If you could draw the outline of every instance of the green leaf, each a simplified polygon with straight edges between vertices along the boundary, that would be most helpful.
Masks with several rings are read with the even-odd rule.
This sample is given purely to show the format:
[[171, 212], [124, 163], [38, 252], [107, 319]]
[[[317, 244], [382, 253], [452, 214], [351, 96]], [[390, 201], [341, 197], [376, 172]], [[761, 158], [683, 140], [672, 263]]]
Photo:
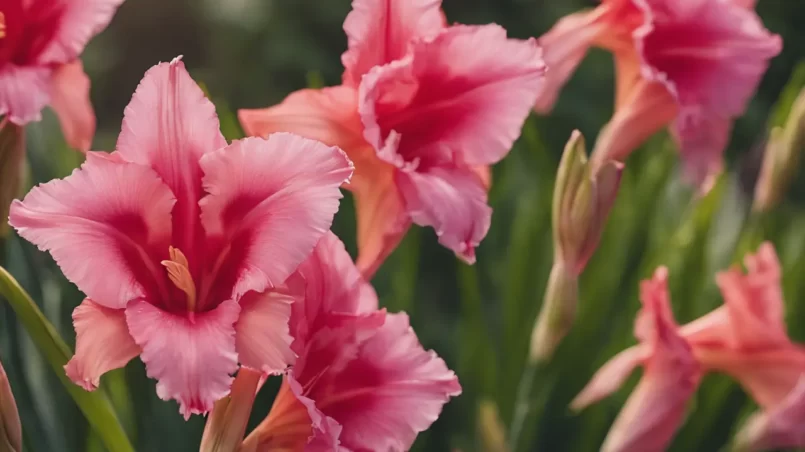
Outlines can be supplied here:
[[109, 452], [130, 452], [134, 451], [108, 399], [100, 392], [88, 392], [72, 383], [67, 377], [63, 368], [71, 356], [70, 350], [53, 326], [44, 316], [36, 304], [12, 276], [4, 268], [0, 267], [0, 294], [6, 298], [34, 342], [85, 416]]

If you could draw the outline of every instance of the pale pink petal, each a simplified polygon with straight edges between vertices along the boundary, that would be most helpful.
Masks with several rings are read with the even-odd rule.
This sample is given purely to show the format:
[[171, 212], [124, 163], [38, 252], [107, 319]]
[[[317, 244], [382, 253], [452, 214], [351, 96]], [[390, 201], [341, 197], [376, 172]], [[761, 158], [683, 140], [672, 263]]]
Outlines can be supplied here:
[[805, 377], [800, 376], [798, 382], [781, 403], [766, 410], [752, 415], [746, 422], [736, 436], [736, 450], [747, 452], [782, 449], [795, 449], [805, 447]]
[[678, 144], [684, 167], [684, 175], [690, 183], [702, 187], [705, 192], [712, 186], [723, 167], [722, 154], [728, 143], [732, 124], [732, 119], [720, 117], [713, 113], [697, 111], [688, 111], [682, 110], [673, 124], [672, 131], [674, 137]]
[[202, 259], [198, 254], [204, 250], [204, 237], [198, 220], [199, 212], [198, 202], [203, 196], [199, 159], [206, 153], [225, 147], [226, 142], [219, 130], [219, 125], [214, 106], [208, 99], [186, 71], [183, 63], [178, 58], [169, 63], [162, 63], [149, 69], [140, 83], [125, 111], [121, 132], [117, 144], [117, 151], [124, 159], [152, 167], [176, 196], [177, 201], [172, 213], [173, 229], [173, 246], [181, 250], [186, 256], [193, 275], [199, 275]]
[[487, 196], [484, 187], [473, 172], [459, 169], [448, 169], [437, 167], [425, 172], [398, 172], [397, 181], [404, 199], [406, 208], [414, 223], [424, 226], [433, 226], [441, 244], [450, 249], [468, 263], [475, 263], [475, 249], [487, 233], [490, 226], [492, 210], [487, 204]]
[[132, 359], [140, 354], [140, 349], [129, 333], [123, 309], [111, 309], [100, 305], [86, 298], [74, 311], [72, 316], [76, 334], [76, 352], [65, 367], [66, 374], [73, 382], [88, 391], [92, 391], [98, 387], [101, 375], [111, 370], [123, 367]]
[[0, 115], [7, 115], [10, 121], [19, 125], [24, 125], [33, 121], [41, 120], [41, 110], [50, 102], [51, 77], [52, 69], [42, 66], [28, 66], [22, 67], [7, 63], [0, 68]]
[[544, 59], [548, 70], [545, 75], [545, 84], [540, 91], [534, 108], [537, 112], [545, 114], [551, 111], [557, 99], [562, 88], [571, 77], [600, 33], [606, 30], [606, 23], [601, 20], [602, 14], [606, 11], [602, 6], [592, 11], [585, 11], [569, 15], [562, 18], [546, 33], [537, 40], [544, 51]]
[[376, 66], [380, 66], [401, 58], [406, 54], [412, 41], [417, 38], [433, 37], [445, 26], [445, 19], [441, 9], [441, 0], [352, 0], [352, 10], [345, 19], [344, 30], [348, 38], [348, 49], [341, 57], [345, 72], [343, 77], [345, 85], [358, 86], [363, 75]]
[[[122, 4], [124, 0], [85, 0], [75, 1], [59, 2], [64, 8], [57, 23], [55, 33], [37, 58], [39, 62], [44, 64], [61, 63], [67, 63], [78, 57], [90, 39], [104, 29], [109, 23], [118, 7]], [[41, 2], [34, 1], [30, 11], [42, 9]]]
[[359, 148], [368, 146], [362, 137], [362, 127], [357, 112], [358, 93], [356, 89], [344, 86], [337, 86], [319, 90], [307, 89], [292, 93], [281, 103], [275, 106], [263, 109], [246, 109], [238, 111], [239, 120], [247, 135], [266, 137], [270, 134], [278, 132], [288, 132], [319, 141], [330, 146], [337, 146], [350, 153]]
[[648, 356], [649, 350], [643, 345], [631, 347], [623, 351], [616, 355], [600, 368], [585, 387], [574, 399], [571, 403], [571, 408], [575, 410], [580, 410], [616, 392], [625, 382], [637, 366], [639, 366]]
[[362, 277], [340, 239], [333, 232], [328, 232], [318, 243], [311, 256], [303, 263], [299, 267], [298, 271], [305, 280], [306, 286], [304, 303], [299, 303], [299, 307], [304, 306], [304, 313], [300, 313], [299, 317], [303, 317], [312, 325], [319, 314], [335, 312], [351, 314], [368, 313], [378, 310], [379, 306], [377, 295], [372, 286]]
[[541, 50], [534, 40], [524, 41], [507, 38], [505, 29], [495, 25], [480, 26], [454, 26], [446, 29], [433, 39], [416, 41], [406, 58], [374, 69], [364, 77], [360, 87], [359, 109], [365, 129], [364, 135], [384, 159], [399, 166], [409, 166], [460, 163], [468, 165], [491, 164], [503, 158], [517, 138], [542, 86], [545, 69]]
[[90, 80], [84, 72], [80, 59], [75, 62], [59, 66], [54, 72], [51, 81], [51, 100], [50, 105], [58, 116], [66, 142], [72, 147], [81, 151], [86, 152], [90, 150], [95, 130], [96, 121], [92, 105], [89, 98]]
[[341, 450], [339, 437], [341, 436], [342, 427], [338, 422], [322, 413], [316, 406], [315, 401], [305, 396], [305, 390], [293, 376], [293, 372], [290, 372], [284, 383], [288, 385], [293, 394], [304, 406], [310, 418], [312, 434], [304, 448], [305, 452], [328, 452]]
[[9, 222], [23, 238], [50, 252], [68, 279], [96, 303], [111, 308], [122, 308], [131, 300], [146, 298], [158, 301], [163, 291], [164, 272], [154, 257], [167, 250], [171, 235], [170, 214], [175, 201], [173, 195], [152, 169], [132, 163], [116, 163], [110, 159], [100, 158], [91, 153], [82, 167], [64, 179], [48, 182], [32, 189], [22, 202], [15, 200], [11, 207]]
[[673, 319], [668, 301], [667, 280], [667, 271], [662, 267], [655, 274], [654, 279], [641, 283], [641, 299], [643, 307], [635, 323], [635, 334], [650, 350], [650, 356], [645, 360], [643, 376], [614, 422], [601, 450], [608, 452], [623, 451], [660, 452], [666, 450], [674, 434], [683, 421], [688, 401], [697, 387], [701, 372], [689, 345], [678, 333], [678, 328]]
[[218, 276], [221, 287], [234, 287], [234, 295], [238, 296], [250, 290], [260, 291], [281, 284], [310, 254], [317, 242], [329, 229], [341, 199], [340, 185], [350, 180], [353, 165], [342, 151], [315, 141], [286, 133], [276, 133], [266, 139], [254, 137], [233, 142], [230, 146], [205, 156], [201, 162], [204, 173], [204, 189], [210, 194], [201, 201], [201, 220], [208, 237], [224, 237], [223, 242], [228, 244], [229, 255]]
[[269, 291], [263, 293], [249, 292], [240, 300], [241, 312], [235, 327], [236, 333], [236, 347], [240, 363], [244, 366], [270, 374], [276, 374], [282, 372], [295, 361], [295, 356], [290, 347], [293, 340], [289, 333], [289, 323], [291, 315], [291, 305], [293, 297], [279, 292]]
[[450, 398], [461, 394], [461, 387], [456, 376], [433, 351], [425, 351], [420, 344], [405, 314], [386, 315], [386, 322], [378, 331], [361, 345], [357, 357], [347, 365], [333, 383], [340, 393], [352, 395], [329, 403], [325, 400], [315, 400], [320, 410], [343, 426], [340, 438], [342, 445], [352, 450], [408, 450], [419, 432], [426, 430], [438, 417], [444, 405]]
[[135, 341], [142, 349], [141, 359], [145, 364], [148, 377], [158, 380], [156, 387], [157, 395], [164, 400], [174, 399], [179, 402], [181, 414], [187, 419], [193, 414], [203, 414], [212, 409], [213, 403], [228, 394], [233, 379], [231, 375], [237, 370], [237, 357], [234, 325], [238, 318], [240, 308], [236, 302], [229, 300], [219, 304], [214, 310], [195, 313], [193, 317], [166, 312], [144, 301], [133, 301], [126, 309], [126, 320], [131, 334]]

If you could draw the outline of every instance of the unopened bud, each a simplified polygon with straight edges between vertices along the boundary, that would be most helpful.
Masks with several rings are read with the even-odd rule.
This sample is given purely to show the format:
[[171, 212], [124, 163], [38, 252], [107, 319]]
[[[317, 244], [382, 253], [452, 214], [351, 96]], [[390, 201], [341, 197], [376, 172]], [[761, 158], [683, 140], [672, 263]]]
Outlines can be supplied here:
[[578, 286], [577, 275], [566, 267], [562, 262], [554, 263], [547, 285], [542, 307], [539, 316], [532, 332], [529, 356], [529, 362], [535, 363], [549, 360], [559, 344], [569, 332], [575, 320], [578, 297]]
[[1, 364], [0, 365], [0, 441], [0, 450], [5, 450], [13, 452], [22, 452], [22, 437], [21, 424], [15, 400], [6, 374]]
[[232, 385], [230, 395], [216, 402], [210, 414], [202, 436], [199, 452], [232, 452], [240, 450], [249, 418], [262, 375], [260, 372], [241, 367]]
[[494, 401], [484, 399], [479, 402], [478, 421], [478, 430], [483, 446], [484, 452], [508, 452], [509, 450], [506, 440], [506, 436], [504, 427], [499, 415], [498, 408]]
[[0, 122], [0, 221], [0, 239], [6, 237], [10, 230], [7, 223], [10, 203], [19, 195], [21, 190], [24, 156], [24, 132], [23, 128], [5, 119]]
[[556, 260], [562, 260], [569, 270], [578, 276], [597, 247], [610, 210], [614, 202], [619, 185], [623, 165], [619, 162], [609, 161], [602, 163], [594, 173], [587, 159], [583, 136], [578, 131], [574, 131], [567, 144], [561, 161], [554, 190], [553, 205], [553, 231]]
[[755, 188], [755, 194], [753, 204], [753, 210], [757, 212], [765, 212], [775, 207], [782, 199], [798, 166], [800, 153], [805, 149], [805, 88], [799, 94], [792, 106], [785, 124], [781, 127], [772, 128], [764, 153], [764, 157], [759, 178]]

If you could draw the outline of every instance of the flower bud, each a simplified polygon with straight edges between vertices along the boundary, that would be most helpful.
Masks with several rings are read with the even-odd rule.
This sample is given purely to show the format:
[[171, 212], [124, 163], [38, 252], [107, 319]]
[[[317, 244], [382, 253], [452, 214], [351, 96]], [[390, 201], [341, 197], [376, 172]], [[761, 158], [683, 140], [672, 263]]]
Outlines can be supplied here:
[[0, 124], [0, 219], [0, 239], [6, 237], [10, 230], [7, 223], [10, 203], [20, 194], [24, 157], [24, 132], [23, 128], [5, 119]]
[[562, 263], [558, 261], [552, 268], [545, 294], [542, 307], [539, 316], [532, 332], [529, 356], [529, 362], [533, 363], [547, 361], [552, 356], [555, 349], [570, 330], [575, 319], [578, 300], [578, 287], [577, 276], [566, 268]]
[[202, 436], [199, 452], [228, 452], [240, 450], [256, 393], [259, 389], [262, 373], [247, 368], [241, 367], [232, 385], [230, 395], [216, 402], [210, 414]]
[[7, 450], [13, 452], [22, 452], [22, 437], [21, 424], [15, 400], [6, 374], [1, 363], [0, 366], [0, 450]]
[[792, 106], [785, 124], [781, 127], [772, 128], [765, 150], [764, 157], [759, 178], [755, 188], [753, 207], [754, 212], [765, 212], [775, 207], [782, 199], [798, 166], [799, 160], [799, 155], [805, 147], [805, 88], [799, 94]]

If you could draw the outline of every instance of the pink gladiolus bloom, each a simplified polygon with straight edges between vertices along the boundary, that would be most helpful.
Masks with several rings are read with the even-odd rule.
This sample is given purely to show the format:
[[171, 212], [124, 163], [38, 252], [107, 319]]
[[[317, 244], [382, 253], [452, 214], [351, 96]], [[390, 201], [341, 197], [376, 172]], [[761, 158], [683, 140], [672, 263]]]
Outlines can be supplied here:
[[734, 450], [744, 452], [757, 452], [766, 450], [787, 449], [795, 449], [805, 447], [805, 375], [799, 379], [794, 389], [778, 404], [767, 410], [756, 413], [751, 416], [736, 436]]
[[353, 7], [344, 24], [349, 49], [341, 56], [345, 67], [342, 86], [295, 92], [277, 106], [259, 110], [240, 110], [239, 117], [248, 134], [263, 136], [279, 131], [298, 133], [344, 149], [357, 166], [351, 190], [355, 193], [358, 218], [359, 269], [370, 277], [404, 236], [411, 223], [434, 227], [440, 242], [470, 264], [475, 260], [474, 249], [487, 233], [492, 214], [487, 202], [488, 166], [504, 158], [517, 137], [541, 86], [545, 67], [536, 42], [507, 39], [506, 31], [497, 25], [473, 26], [446, 26], [440, 0], [353, 0]]
[[682, 421], [688, 400], [694, 393], [701, 376], [701, 370], [686, 340], [680, 336], [670, 308], [667, 290], [667, 269], [659, 268], [651, 280], [641, 283], [641, 299], [643, 306], [635, 323], [635, 334], [641, 342], [642, 355], [608, 363], [573, 403], [574, 408], [580, 408], [616, 389], [628, 375], [634, 366], [643, 363], [644, 374], [614, 423], [601, 450], [607, 452], [627, 452], [631, 451], [658, 452], [665, 450]]
[[371, 286], [363, 279], [339, 240], [330, 233], [319, 243], [312, 257], [299, 267], [299, 274], [306, 284], [304, 301], [294, 302], [291, 324], [294, 339], [293, 349], [300, 357], [287, 375], [268, 417], [245, 439], [242, 451], [287, 450], [404, 451], [409, 449], [418, 433], [428, 428], [438, 417], [443, 405], [461, 392], [457, 377], [434, 352], [423, 350], [410, 326], [406, 314], [389, 314], [377, 310], [377, 298]]
[[590, 47], [594, 45], [609, 49], [614, 54], [617, 76], [615, 116], [601, 133], [593, 157], [599, 164], [607, 160], [623, 160], [652, 134], [668, 124], [679, 145], [687, 175], [694, 183], [706, 184], [722, 167], [721, 155], [728, 142], [732, 121], [743, 113], [771, 58], [781, 51], [781, 39], [766, 30], [753, 10], [754, 2], [743, 0], [604, 0], [592, 11], [573, 14], [562, 19], [540, 39], [550, 71], [547, 75], [546, 87], [536, 105], [538, 111], [545, 112], [551, 109], [563, 84], [567, 81]]
[[100, 375], [140, 355], [149, 376], [158, 380], [157, 393], [163, 400], [176, 399], [185, 418], [208, 411], [214, 402], [227, 394], [238, 364], [267, 373], [282, 372], [294, 359], [288, 327], [291, 297], [269, 290], [281, 285], [309, 255], [330, 226], [341, 196], [339, 188], [351, 175], [351, 163], [341, 150], [289, 134], [276, 134], [269, 139], [249, 138], [228, 145], [220, 132], [215, 109], [178, 60], [160, 64], [147, 71], [126, 111], [115, 154], [89, 153], [86, 162], [70, 176], [41, 185], [11, 207], [10, 223], [22, 237], [50, 252], [67, 277], [88, 296], [73, 314], [77, 337], [76, 353], [65, 368], [69, 378], [89, 391], [97, 387]]
[[9, 0], [0, 5], [0, 115], [6, 114], [11, 122], [20, 125], [39, 120], [44, 107], [49, 104], [59, 117], [66, 140], [72, 147], [84, 151], [89, 151], [95, 128], [95, 118], [89, 98], [89, 81], [78, 58], [89, 40], [106, 27], [122, 0]]
[[[722, 372], [736, 379], [761, 407], [770, 408], [779, 404], [790, 394], [805, 371], [805, 348], [790, 341], [785, 330], [779, 263], [771, 243], [764, 243], [755, 255], [748, 255], [745, 260], [748, 273], [744, 274], [738, 269], [730, 269], [719, 274], [716, 279], [726, 303], [706, 315], [681, 327], [674, 334], [684, 338], [702, 372]], [[636, 366], [652, 355], [645, 343], [620, 352], [601, 368], [573, 403], [575, 408], [582, 408], [610, 394], [618, 389]], [[663, 285], [655, 290], [664, 292], [668, 289]]]

